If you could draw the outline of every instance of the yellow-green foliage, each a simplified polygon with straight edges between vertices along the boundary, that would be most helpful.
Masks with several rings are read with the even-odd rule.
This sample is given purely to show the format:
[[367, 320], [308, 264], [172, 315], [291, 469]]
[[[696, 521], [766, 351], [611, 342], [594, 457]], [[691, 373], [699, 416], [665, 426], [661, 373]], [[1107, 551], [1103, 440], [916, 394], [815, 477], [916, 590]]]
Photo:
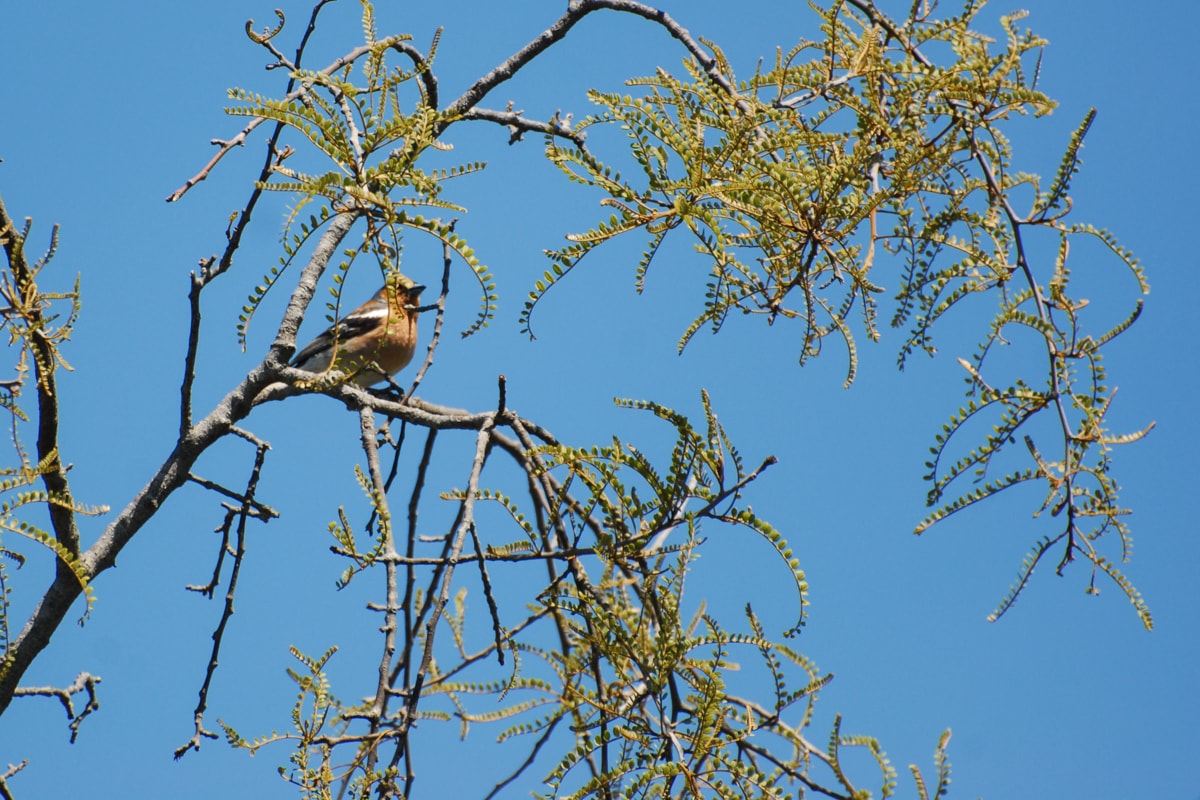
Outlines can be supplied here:
[[[1056, 104], [1036, 88], [1042, 40], [1005, 17], [1002, 45], [971, 29], [981, 4], [971, 0], [957, 17], [932, 19], [933, 4], [914, 3], [906, 20], [890, 20], [867, 1], [850, 0], [816, 8], [822, 31], [740, 80], [716, 44], [683, 65], [683, 76], [664, 71], [629, 82], [632, 94], [590, 92], [600, 111], [571, 126], [558, 117], [546, 127], [546, 155], [570, 180], [599, 192], [606, 217], [553, 252], [520, 317], [527, 332], [537, 303], [598, 245], [632, 232], [647, 242], [632, 280], [640, 292], [668, 234], [690, 235], [707, 281], [705, 300], [678, 340], [681, 349], [706, 325], [717, 331], [732, 311], [798, 325], [800, 363], [820, 353], [830, 335], [848, 350], [847, 386], [858, 371], [857, 332], [878, 341], [883, 293], [893, 295], [889, 325], [906, 331], [898, 351], [901, 368], [914, 352], [935, 353], [934, 334], [950, 311], [985, 306], [978, 349], [963, 365], [970, 395], [936, 436], [928, 469], [930, 515], [916, 532], [1016, 485], [1040, 485], [1046, 494], [1035, 514], [1062, 520], [1060, 532], [1040, 539], [996, 613], [1009, 608], [1046, 552], [1061, 546], [1060, 567], [1081, 556], [1119, 585], [1149, 628], [1150, 615], [1136, 590], [1098, 549], [1104, 533], [1115, 533], [1127, 558], [1130, 541], [1110, 472], [1111, 448], [1145, 434], [1112, 435], [1103, 422], [1114, 395], [1105, 382], [1100, 349], [1138, 319], [1140, 301], [1116, 324], [1091, 334], [1070, 287], [1069, 244], [1081, 236], [1102, 241], [1147, 292], [1138, 263], [1105, 231], [1066, 219], [1072, 208], [1069, 191], [1092, 113], [1076, 128], [1050, 185], [1014, 167], [1004, 124], [1014, 115], [1045, 116]], [[387, 710], [340, 703], [328, 689], [324, 658], [305, 658], [292, 734], [248, 742], [228, 730], [231, 743], [253, 750], [278, 737], [297, 743], [289, 778], [317, 797], [338, 781], [354, 795], [398, 790], [398, 776], [375, 762], [382, 741], [407, 737], [420, 700], [420, 718], [508, 723], [500, 738], [533, 737], [528, 765], [556, 732], [571, 742], [545, 779], [554, 797], [763, 797], [805, 793], [857, 798], [870, 796], [843, 767], [844, 748], [864, 748], [877, 765], [881, 797], [895, 793], [896, 770], [872, 737], [843, 734], [837, 717], [824, 750], [806, 738], [816, 697], [830, 679], [793, 648], [772, 640], [748, 606], [745, 633], [730, 633], [700, 605], [685, 611], [684, 587], [700, 544], [712, 528], [752, 533], [769, 543], [792, 574], [801, 627], [808, 589], [804, 573], [780, 533], [741, 502], [744, 488], [773, 460], [747, 471], [703, 395], [704, 426], [654, 402], [618, 401], [648, 411], [674, 427], [675, 444], [661, 461], [617, 437], [605, 446], [574, 448], [542, 435], [540, 445], [502, 408], [479, 433], [478, 468], [467, 487], [440, 495], [459, 509], [453, 535], [419, 539], [414, 488], [405, 556], [387, 549], [395, 533], [377, 477], [357, 474], [376, 516], [374, 539], [364, 552], [345, 514], [330, 526], [339, 553], [353, 561], [341, 584], [365, 569], [407, 570], [409, 595], [389, 597], [385, 615], [406, 614], [407, 660], [381, 687], [405, 698]], [[334, 274], [333, 317], [346, 271], [365, 253], [375, 256], [385, 272], [398, 268], [403, 235], [414, 230], [437, 237], [474, 268], [485, 298], [476, 328], [490, 319], [494, 298], [490, 277], [446, 224], [414, 210], [461, 211], [441, 196], [442, 182], [483, 165], [436, 171], [423, 165], [446, 128], [478, 109], [439, 110], [429, 67], [435, 51], [418, 55], [401, 36], [377, 40], [370, 3], [363, 2], [366, 47], [331, 72], [294, 71], [297, 88], [280, 101], [235, 91], [236, 113], [282, 124], [322, 160], [323, 170], [304, 171], [281, 156], [264, 188], [298, 194], [281, 261], [252, 293], [246, 319], [310, 239], [337, 213], [365, 216], [367, 230]], [[498, 611], [487, 564], [537, 562], [549, 578], [520, 621]], [[452, 572], [467, 562], [478, 567], [495, 638], [469, 653], [465, 591], [448, 603]], [[492, 447], [507, 452], [520, 466], [529, 501], [476, 483]], [[1011, 341], [1034, 342], [1033, 372], [996, 381], [994, 352]], [[771, 677], [764, 698], [735, 693], [735, 653], [745, 653]], [[517, 530], [507, 542], [481, 544], [475, 512], [482, 499]], [[933, 792], [912, 766], [920, 797], [941, 797], [949, 782], [946, 732], [936, 747]], [[626, 139], [630, 170], [598, 157], [591, 143], [609, 130]], [[1058, 240], [1057, 256], [1035, 260], [1025, 243], [1034, 229]], [[494, 658], [511, 671], [504, 680], [465, 674]], [[342, 743], [359, 751], [331, 773], [332, 750]], [[396, 52], [412, 61], [411, 71], [389, 71], [384, 60]], [[433, 652], [434, 633], [444, 621], [453, 641]], [[507, 424], [520, 445], [490, 436]], [[417, 590], [415, 574], [425, 566], [435, 578]], [[304, 222], [298, 212], [314, 200], [319, 208]], [[397, 690], [401, 672], [421, 677]], [[406, 110], [400, 88], [417, 98]], [[361, 58], [364, 80], [351, 80]]]
[[[430, 213], [466, 211], [441, 195], [445, 181], [484, 169], [484, 162], [427, 169], [416, 164], [428, 151], [442, 149], [437, 136], [454, 117], [438, 111], [429, 75], [437, 44], [436, 38], [428, 53], [417, 53], [408, 43], [409, 35], [376, 39], [372, 5], [364, 2], [365, 44], [333, 71], [292, 70], [290, 86], [295, 87], [284, 99], [267, 98], [241, 89], [230, 89], [231, 115], [274, 121], [316, 150], [318, 173], [291, 166], [294, 159], [306, 163], [311, 153], [300, 154], [290, 145], [280, 146], [270, 179], [258, 184], [260, 189], [290, 193], [297, 197], [284, 232], [284, 254], [252, 292], [240, 318], [238, 332], [244, 346], [248, 323], [266, 294], [314, 235], [337, 213], [349, 212], [365, 217], [367, 223], [359, 245], [346, 251], [331, 288], [330, 319], [339, 317], [342, 281], [358, 257], [372, 253], [384, 275], [399, 271], [404, 233], [417, 232], [435, 237], [472, 269], [482, 291], [482, 307], [468, 334], [486, 325], [494, 314], [496, 299], [490, 274], [465, 241], [453, 233], [451, 225]], [[386, 58], [395, 52], [407, 56], [414, 64], [408, 70], [389, 67]], [[305, 221], [300, 214], [313, 201], [319, 209]], [[261, 44], [280, 32], [276, 31], [250, 36]], [[361, 62], [361, 77], [355, 76], [355, 66]]]
[[[1015, 485], [1042, 483], [1046, 509], [1065, 521], [1049, 544], [1064, 546], [1059, 568], [1078, 556], [1115, 578], [1149, 627], [1149, 612], [1096, 548], [1106, 532], [1116, 534], [1124, 558], [1131, 547], [1110, 469], [1112, 446], [1138, 439], [1146, 430], [1116, 435], [1104, 423], [1113, 396], [1101, 367], [1102, 347], [1138, 319], [1140, 300], [1117, 322], [1092, 333], [1070, 288], [1069, 246], [1078, 236], [1099, 240], [1128, 268], [1140, 293], [1149, 290], [1137, 261], [1106, 231], [1067, 219], [1072, 209], [1069, 192], [1092, 113], [1075, 130], [1050, 185], [1015, 167], [1005, 127], [1014, 115], [1046, 116], [1057, 104], [1036, 87], [1043, 39], [1018, 27], [1023, 13], [1002, 18], [1005, 40], [997, 43], [971, 28], [982, 4], [970, 1], [957, 16], [935, 20], [932, 7], [916, 3], [904, 21], [890, 19], [868, 2], [838, 2], [817, 10], [821, 31], [740, 80], [718, 46], [705, 41], [712, 58], [685, 60], [681, 77], [660, 68], [655, 75], [629, 81], [632, 94], [590, 92], [600, 111], [571, 126], [560, 121], [546, 130], [546, 156], [573, 181], [599, 191], [608, 216], [555, 251], [520, 313], [525, 331], [540, 300], [597, 246], [628, 233], [646, 237], [633, 280], [640, 291], [664, 241], [672, 231], [690, 232], [708, 285], [703, 305], [678, 339], [682, 349], [703, 326], [718, 331], [731, 311], [799, 323], [799, 362], [819, 354], [831, 334], [847, 348], [847, 385], [854, 380], [859, 364], [856, 328], [869, 340], [881, 339], [881, 297], [891, 293], [890, 326], [908, 331], [898, 349], [901, 368], [914, 352], [935, 353], [935, 330], [953, 308], [982, 317], [986, 333], [965, 366], [971, 398], [936, 439], [928, 465], [930, 515], [916, 532]], [[373, 254], [384, 273], [398, 269], [403, 234], [411, 229], [437, 237], [472, 266], [482, 288], [482, 309], [471, 331], [491, 319], [495, 297], [490, 275], [445, 222], [415, 214], [416, 209], [462, 210], [440, 196], [444, 180], [482, 168], [482, 163], [434, 170], [421, 166], [445, 129], [471, 110], [439, 111], [430, 67], [436, 47], [418, 54], [403, 37], [376, 38], [371, 4], [364, 3], [365, 46], [331, 72], [293, 71], [294, 90], [280, 101], [234, 90], [231, 113], [273, 120], [298, 134], [323, 159], [324, 171], [302, 172], [284, 150], [264, 188], [298, 195], [281, 260], [252, 292], [239, 330], [308, 240], [337, 212], [352, 210], [368, 218], [367, 230], [335, 271], [329, 318], [339, 316], [342, 279], [360, 255]], [[1026, 373], [991, 383], [989, 356], [1022, 332], [1034, 334], [1033, 350], [1021, 357]], [[615, 129], [625, 136], [630, 170], [601, 159], [587, 142]], [[1035, 228], [1060, 238], [1057, 258], [1035, 259], [1026, 241]], [[1056, 440], [1052, 456], [1033, 455], [1039, 444], [1017, 442], [1016, 433]], [[409, 70], [389, 69], [385, 59], [398, 52], [413, 64]], [[303, 222], [298, 212], [316, 199], [320, 209]], [[363, 78], [356, 82], [352, 67], [361, 59]], [[405, 108], [402, 88], [416, 100]]]
[[[989, 296], [987, 334], [966, 366], [973, 399], [955, 414], [937, 438], [929, 468], [931, 514], [916, 532], [1020, 482], [1042, 482], [1048, 495], [1041, 509], [1065, 514], [1063, 528], [1050, 542], [1063, 545], [1062, 565], [1079, 555], [1113, 577], [1150, 627], [1149, 611], [1096, 549], [1096, 540], [1113, 531], [1127, 554], [1129, 534], [1109, 471], [1111, 446], [1136, 440], [1147, 431], [1112, 435], [1103, 422], [1113, 396], [1101, 367], [1100, 347], [1130, 326], [1140, 314], [1140, 299], [1117, 325], [1091, 333], [1079, 312], [1088, 302], [1070, 296], [1068, 257], [1073, 238], [1100, 239], [1129, 271], [1140, 294], [1149, 290], [1136, 260], [1107, 231], [1065, 220], [1071, 211], [1069, 188], [1094, 111], [1073, 132], [1051, 185], [1014, 168], [1005, 123], [1014, 115], [1046, 115], [1057, 105], [1035, 87], [1043, 39], [1017, 27], [1023, 13], [1002, 18], [1006, 39], [1000, 46], [970, 27], [983, 3], [972, 2], [956, 17], [937, 21], [918, 3], [904, 22], [889, 19], [870, 4], [838, 2], [822, 10], [822, 37], [777, 54], [773, 64], [740, 81], [716, 45], [711, 66], [687, 60], [682, 78], [665, 71], [627, 83], [637, 94], [590, 93], [601, 111], [581, 121], [575, 132], [595, 138], [615, 128], [625, 135], [633, 168], [622, 171], [587, 148], [547, 135], [546, 154], [573, 182], [597, 189], [611, 214], [548, 255], [552, 266], [533, 288], [521, 317], [527, 332], [539, 300], [597, 246], [628, 233], [644, 235], [646, 244], [633, 278], [639, 292], [666, 237], [674, 230], [690, 232], [708, 280], [704, 305], [678, 341], [682, 349], [703, 325], [718, 331], [731, 311], [800, 322], [799, 362], [818, 354], [830, 334], [847, 347], [847, 386], [858, 370], [857, 325], [869, 340], [879, 340], [880, 295], [888, 291], [897, 299], [890, 325], [909, 329], [898, 356], [902, 368], [913, 351], [935, 353], [934, 330], [949, 311]], [[1016, 329], [1026, 329], [1040, 341], [1022, 358], [1030, 375], [993, 389], [983, 375], [989, 357]], [[1034, 419], [1049, 423], [1062, 454], [1009, 469], [993, 462]], [[1039, 262], [1026, 241], [1035, 228], [1060, 238], [1058, 257]], [[963, 445], [965, 423], [979, 418], [992, 428], [976, 445]], [[1017, 209], [1018, 196], [1033, 198], [1028, 210]]]
[[[24, 250], [33, 224], [29, 221], [18, 231], [0, 202], [0, 245], [7, 260], [0, 274], [0, 327], [7, 333], [13, 378], [0, 381], [0, 405], [10, 416], [11, 462], [0, 466], [0, 676], [8, 668], [11, 642], [8, 618], [10, 588], [5, 570], [7, 560], [23, 566], [25, 555], [5, 542], [3, 533], [14, 533], [49, 549], [81, 585], [86, 601], [85, 617], [94, 601], [88, 573], [81, 560], [75, 515], [99, 515], [109, 509], [80, 504], [71, 496], [58, 446], [58, 395], [56, 375], [59, 368], [71, 370], [60, 348], [69, 339], [81, 308], [78, 278], [70, 292], [44, 292], [37, 284], [42, 272], [53, 258], [57, 248], [57, 227], [52, 232], [50, 245], [41, 257], [30, 263]], [[41, 507], [56, 520], [52, 531], [26, 518], [31, 509]], [[23, 441], [32, 418], [37, 442], [36, 451], [32, 456]], [[30, 414], [20, 402], [27, 389], [35, 397], [36, 411]], [[30, 488], [40, 482], [44, 488]]]

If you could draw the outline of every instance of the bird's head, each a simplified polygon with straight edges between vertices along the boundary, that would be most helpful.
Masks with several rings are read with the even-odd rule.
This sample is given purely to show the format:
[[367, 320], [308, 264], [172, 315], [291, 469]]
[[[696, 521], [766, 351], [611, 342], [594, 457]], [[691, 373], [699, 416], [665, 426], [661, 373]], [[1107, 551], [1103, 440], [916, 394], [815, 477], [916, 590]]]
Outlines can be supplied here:
[[414, 281], [406, 275], [397, 272], [389, 275], [386, 279], [383, 291], [404, 306], [418, 306], [420, 295], [426, 287]]

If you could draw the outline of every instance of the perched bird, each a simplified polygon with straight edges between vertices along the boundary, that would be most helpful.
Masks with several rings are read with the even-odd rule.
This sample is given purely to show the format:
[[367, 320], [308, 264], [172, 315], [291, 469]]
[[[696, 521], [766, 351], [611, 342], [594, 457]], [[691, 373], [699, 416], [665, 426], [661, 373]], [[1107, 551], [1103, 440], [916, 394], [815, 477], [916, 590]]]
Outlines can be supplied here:
[[341, 371], [357, 386], [367, 388], [398, 372], [411, 362], [416, 346], [419, 297], [425, 287], [398, 273], [389, 279], [373, 297], [340, 320], [299, 351], [293, 359], [292, 366], [310, 372], [321, 373], [331, 369]]

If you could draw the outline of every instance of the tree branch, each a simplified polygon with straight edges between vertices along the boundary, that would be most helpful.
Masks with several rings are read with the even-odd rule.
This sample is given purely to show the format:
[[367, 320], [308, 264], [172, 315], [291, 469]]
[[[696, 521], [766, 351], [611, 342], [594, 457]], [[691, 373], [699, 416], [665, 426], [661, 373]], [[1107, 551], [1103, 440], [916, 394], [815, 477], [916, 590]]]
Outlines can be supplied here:
[[[44, 300], [39, 296], [35, 281], [36, 271], [28, 262], [25, 252], [25, 235], [17, 230], [0, 197], [0, 236], [13, 277], [16, 297], [10, 298], [14, 305], [19, 304], [25, 327], [29, 332], [27, 342], [34, 356], [38, 407], [37, 455], [39, 464], [43, 465], [41, 476], [46, 493], [56, 501], [46, 504], [56, 540], [73, 556], [80, 555], [80, 536], [69, 484], [59, 448], [59, 407], [55, 372], [58, 359], [55, 346], [47, 334], [48, 321], [44, 313]], [[69, 565], [60, 559], [56, 562], [57, 580], [70, 581], [78, 584], [78, 579]], [[57, 241], [56, 229], [51, 241]], [[47, 256], [53, 253], [53, 245]]]
[[[294, 350], [295, 335], [320, 276], [353, 224], [355, 216], [346, 212], [332, 218], [303, 272], [280, 324], [276, 339], [263, 362], [257, 366], [203, 419], [192, 426], [179, 438], [174, 449], [145, 486], [110, 524], [96, 542], [80, 556], [85, 572], [91, 580], [116, 563], [117, 556], [174, 491], [186, 482], [196, 461], [208, 448], [231, 432], [234, 425], [250, 413], [259, 394], [286, 370], [281, 366]], [[9, 663], [0, 676], [0, 715], [7, 708], [22, 676], [39, 653], [46, 647], [82, 588], [74, 572], [60, 568], [54, 580], [45, 592], [9, 649]]]
[[[478, 80], [445, 109], [449, 116], [467, 115], [494, 89], [510, 79], [527, 64], [554, 44], [563, 39], [575, 24], [592, 12], [605, 9], [636, 15], [656, 23], [681, 43], [700, 64], [712, 80], [732, 96], [738, 97], [736, 89], [720, 71], [716, 59], [693, 38], [688, 31], [665, 12], [635, 0], [570, 0], [567, 12], [533, 40]], [[497, 113], [479, 110], [479, 118]]]
[[[96, 697], [95, 685], [101, 682], [101, 678], [94, 676], [87, 672], [79, 674], [71, 685], [64, 688], [50, 687], [21, 687], [15, 691], [14, 696], [52, 696], [59, 699], [71, 721], [69, 726], [71, 731], [70, 742], [75, 743], [79, 727], [84, 719], [100, 707]], [[72, 696], [86, 691], [88, 701], [83, 711], [75, 715]]]
[[194, 724], [193, 736], [185, 744], [174, 751], [174, 758], [178, 760], [191, 749], [199, 750], [202, 738], [217, 739], [218, 735], [203, 728], [204, 714], [207, 708], [207, 699], [211, 683], [219, 663], [219, 656], [226, 627], [234, 612], [234, 602], [241, 570], [246, 555], [246, 521], [252, 516], [267, 521], [278, 514], [272, 513], [265, 515], [259, 510], [263, 507], [254, 500], [263, 465], [269, 446], [265, 441], [243, 434], [246, 439], [256, 446], [256, 456], [240, 506], [225, 505], [226, 511], [224, 522], [219, 530], [223, 533], [221, 553], [218, 557], [218, 563], [222, 560], [233, 522], [237, 520], [235, 549], [232, 556], [233, 564], [219, 622], [211, 637], [213, 642], [209, 660], [193, 716]]

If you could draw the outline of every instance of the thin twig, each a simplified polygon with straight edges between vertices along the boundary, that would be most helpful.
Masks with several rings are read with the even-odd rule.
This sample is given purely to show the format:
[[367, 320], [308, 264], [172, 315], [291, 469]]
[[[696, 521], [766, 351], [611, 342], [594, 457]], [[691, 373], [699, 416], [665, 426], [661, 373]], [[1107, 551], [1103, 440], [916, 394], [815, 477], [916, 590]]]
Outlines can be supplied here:
[[[268, 119], [263, 117], [255, 117], [232, 138], [227, 140], [213, 139], [211, 143], [219, 147], [218, 151], [200, 171], [189, 179], [166, 198], [166, 202], [176, 202], [193, 187], [206, 179], [219, 162], [233, 149], [244, 145], [250, 133]], [[406, 42], [395, 39], [388, 44], [391, 48], [408, 56], [417, 64], [431, 107], [436, 107], [437, 93], [436, 80], [428, 69], [423, 57], [418, 51]], [[363, 45], [352, 50], [334, 61], [320, 72], [326, 75], [331, 75], [372, 52], [373, 46]], [[306, 86], [291, 88], [296, 83], [293, 78], [282, 102], [289, 102], [303, 98], [309, 90]], [[272, 140], [278, 136], [278, 128]]]
[[[400, 610], [397, 580], [397, 565], [390, 561], [385, 564], [386, 588], [386, 606], [383, 627], [384, 639], [378, 671], [378, 678], [373, 702], [367, 714], [370, 732], [374, 734], [379, 731], [387, 711], [392, 663], [396, 651], [397, 619]], [[359, 410], [361, 442], [367, 461], [367, 471], [373, 488], [372, 503], [379, 516], [379, 535], [383, 537], [383, 555], [396, 556], [392, 521], [380, 465], [374, 417], [374, 412], [367, 408]], [[367, 772], [374, 772], [376, 753], [373, 747], [365, 761]]]
[[247, 514], [265, 521], [281, 516], [278, 511], [249, 497], [245, 496], [209, 480], [189, 473], [188, 480], [217, 493], [239, 502]]
[[8, 770], [2, 775], [0, 775], [0, 800], [15, 800], [7, 784], [7, 780], [13, 777], [28, 765], [28, 758], [15, 765], [10, 764]]
[[[415, 376], [408, 390], [405, 394], [406, 399], [412, 397], [424, 378], [425, 374], [432, 365], [436, 349], [439, 343], [445, 315], [446, 302], [450, 289], [450, 277], [453, 260], [453, 251], [448, 243], [443, 242], [443, 271], [441, 281], [441, 289], [435, 305], [436, 311], [434, 328], [426, 352], [425, 360]], [[458, 219], [452, 219], [447, 226], [448, 231], [453, 232]]]
[[447, 558], [447, 566], [442, 572], [440, 589], [431, 604], [432, 612], [424, 627], [424, 645], [420, 667], [417, 671], [408, 698], [407, 719], [414, 719], [422, 687], [432, 662], [438, 624], [449, 601], [452, 578], [470, 528], [474, 523], [474, 505], [479, 491], [479, 479], [486, 459], [493, 422], [490, 415], [477, 433], [475, 454], [456, 529]]
[[[49, 686], [37, 687], [19, 687], [13, 692], [13, 697], [46, 696], [56, 697], [63, 706], [70, 721], [69, 727], [71, 731], [70, 742], [74, 743], [77, 739], [79, 728], [84, 719], [99, 708], [95, 687], [102, 679], [87, 672], [81, 672], [72, 684], [62, 688]], [[77, 715], [74, 710], [72, 696], [86, 691], [88, 700], [83, 711]], [[9, 777], [16, 772], [12, 771], [5, 777]]]
[[219, 655], [226, 627], [234, 612], [234, 603], [238, 582], [246, 551], [246, 521], [253, 516], [267, 520], [254, 512], [254, 499], [266, 453], [270, 446], [260, 440], [256, 446], [255, 460], [248, 480], [243, 502], [240, 507], [226, 506], [226, 515], [222, 529], [225, 535], [224, 541], [228, 542], [228, 533], [233, 521], [237, 520], [235, 551], [232, 555], [233, 565], [220, 620], [212, 635], [213, 644], [204, 680], [198, 694], [198, 701], [193, 713], [194, 733], [189, 741], [174, 751], [174, 758], [178, 760], [191, 749], [199, 751], [202, 738], [217, 739], [217, 734], [203, 728], [204, 714], [206, 710], [208, 693], [219, 662]]
[[492, 622], [495, 646], [499, 664], [503, 666], [505, 662], [504, 649], [504, 642], [505, 636], [499, 614], [499, 609], [493, 594], [491, 581], [487, 569], [476, 526], [473, 523], [470, 527], [470, 532], [477, 557], [485, 596]]

